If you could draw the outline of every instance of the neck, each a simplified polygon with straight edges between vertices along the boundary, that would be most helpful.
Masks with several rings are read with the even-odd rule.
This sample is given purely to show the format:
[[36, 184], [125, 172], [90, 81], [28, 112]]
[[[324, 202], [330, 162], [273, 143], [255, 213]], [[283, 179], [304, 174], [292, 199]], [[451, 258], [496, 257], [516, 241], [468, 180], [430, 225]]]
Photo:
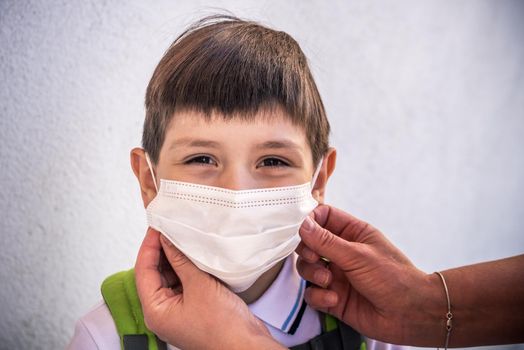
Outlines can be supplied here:
[[252, 303], [258, 299], [269, 287], [274, 281], [278, 275], [286, 259], [284, 259], [278, 263], [270, 269], [261, 275], [253, 285], [246, 290], [236, 294], [247, 304]]

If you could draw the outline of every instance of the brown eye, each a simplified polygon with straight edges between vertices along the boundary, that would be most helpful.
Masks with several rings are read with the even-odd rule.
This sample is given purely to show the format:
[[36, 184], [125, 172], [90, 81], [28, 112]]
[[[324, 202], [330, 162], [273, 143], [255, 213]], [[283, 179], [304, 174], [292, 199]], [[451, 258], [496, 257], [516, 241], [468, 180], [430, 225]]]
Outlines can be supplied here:
[[261, 162], [261, 166], [268, 167], [277, 167], [288, 166], [290, 165], [286, 162], [278, 158], [266, 158]]
[[215, 165], [217, 164], [213, 158], [209, 156], [201, 155], [203, 156], [197, 156], [192, 158], [187, 161], [186, 160], [186, 164], [191, 164], [193, 163], [207, 165]]

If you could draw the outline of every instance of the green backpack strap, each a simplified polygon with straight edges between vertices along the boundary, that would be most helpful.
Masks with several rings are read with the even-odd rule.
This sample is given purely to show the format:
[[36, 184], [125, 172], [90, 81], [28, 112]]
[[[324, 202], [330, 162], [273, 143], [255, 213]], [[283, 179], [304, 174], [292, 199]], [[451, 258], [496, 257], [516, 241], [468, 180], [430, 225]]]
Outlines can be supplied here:
[[333, 316], [328, 314], [324, 314], [324, 320], [323, 329], [325, 332], [329, 332], [338, 328], [338, 323], [337, 319]]
[[357, 344], [359, 342], [354, 340], [360, 338], [360, 344], [358, 348], [361, 350], [367, 350], [366, 340], [361, 336], [356, 336], [357, 332], [350, 327], [333, 316], [328, 314], [324, 314], [324, 322], [323, 326], [324, 332], [330, 332], [339, 329], [340, 334], [344, 348], [350, 343]]
[[160, 350], [166, 348], [166, 344], [159, 341], [155, 335], [145, 325], [144, 318], [139, 298], [137, 293], [136, 286], [134, 269], [120, 272], [106, 278], [102, 284], [101, 290], [104, 300], [110, 311], [116, 326], [120, 338], [121, 350]]

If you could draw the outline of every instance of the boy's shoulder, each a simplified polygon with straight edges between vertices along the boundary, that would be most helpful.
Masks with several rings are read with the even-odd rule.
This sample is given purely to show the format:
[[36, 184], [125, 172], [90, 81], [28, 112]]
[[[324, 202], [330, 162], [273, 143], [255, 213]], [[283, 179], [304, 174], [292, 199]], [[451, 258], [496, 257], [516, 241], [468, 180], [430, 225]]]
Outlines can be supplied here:
[[73, 337], [67, 349], [83, 350], [84, 349], [120, 349], [120, 340], [112, 317], [108, 307], [102, 299], [90, 311], [77, 321]]

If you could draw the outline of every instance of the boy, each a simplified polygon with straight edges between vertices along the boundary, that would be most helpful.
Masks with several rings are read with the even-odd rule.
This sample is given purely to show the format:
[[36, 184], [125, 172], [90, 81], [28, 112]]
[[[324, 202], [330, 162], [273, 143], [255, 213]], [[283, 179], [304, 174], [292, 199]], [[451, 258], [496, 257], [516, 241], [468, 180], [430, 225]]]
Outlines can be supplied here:
[[[198, 22], [177, 38], [156, 67], [146, 92], [146, 115], [143, 134], [143, 149], [132, 149], [131, 164], [140, 186], [142, 198], [148, 214], [148, 224], [161, 232], [200, 268], [218, 278], [239, 295], [279, 342], [289, 347], [309, 348], [324, 334], [342, 334], [322, 346], [326, 348], [342, 348], [340, 337], [351, 337], [361, 347], [360, 335], [341, 323], [327, 330], [327, 318], [303, 302], [305, 284], [296, 271], [294, 249], [298, 243], [298, 226], [317, 202], [322, 203], [327, 180], [334, 170], [336, 153], [328, 144], [329, 125], [322, 102], [303, 53], [298, 45], [289, 35], [231, 17], [210, 17]], [[147, 341], [123, 331], [125, 322], [142, 322], [136, 297], [112, 291], [112, 286], [120, 284], [134, 290], [133, 273], [111, 276], [102, 287], [105, 302], [101, 303], [78, 322], [69, 349], [147, 349]], [[367, 349], [401, 348], [368, 340]], [[132, 311], [136, 319], [123, 321], [120, 310]], [[130, 306], [121, 307], [126, 298], [130, 298]]]

